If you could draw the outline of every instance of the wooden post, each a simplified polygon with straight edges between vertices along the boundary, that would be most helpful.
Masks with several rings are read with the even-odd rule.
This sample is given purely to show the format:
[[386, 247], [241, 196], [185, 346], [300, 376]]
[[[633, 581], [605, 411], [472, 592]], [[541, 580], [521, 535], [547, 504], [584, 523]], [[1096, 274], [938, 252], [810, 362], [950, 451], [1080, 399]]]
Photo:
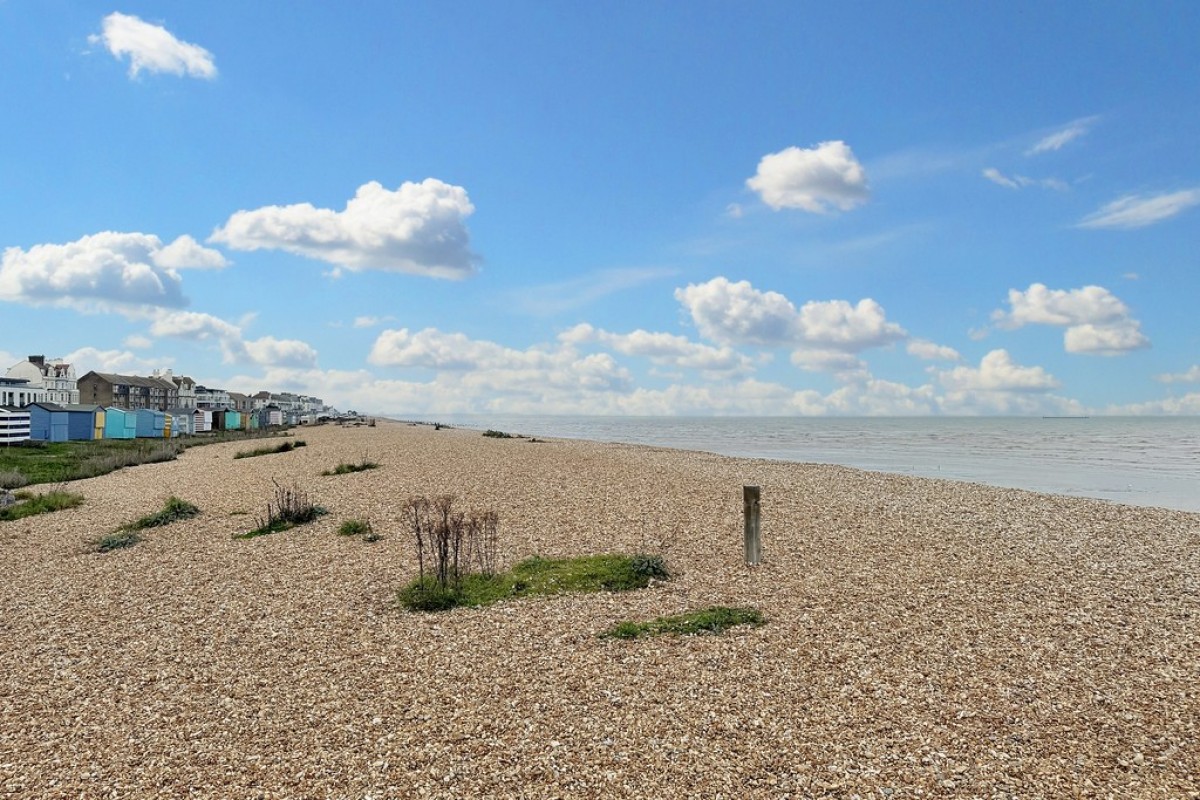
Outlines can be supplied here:
[[748, 565], [758, 565], [761, 559], [760, 496], [760, 486], [745, 485], [743, 489], [744, 511], [744, 536], [745, 560]]

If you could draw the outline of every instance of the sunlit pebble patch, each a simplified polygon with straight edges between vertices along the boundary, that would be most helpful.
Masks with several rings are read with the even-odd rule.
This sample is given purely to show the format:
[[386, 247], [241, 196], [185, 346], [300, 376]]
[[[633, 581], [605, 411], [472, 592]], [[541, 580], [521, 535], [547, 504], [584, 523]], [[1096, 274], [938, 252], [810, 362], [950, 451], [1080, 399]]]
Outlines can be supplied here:
[[[375, 427], [301, 429], [308, 448], [234, 461], [235, 443], [190, 449], [175, 462], [139, 467], [69, 485], [87, 499], [84, 507], [0, 525], [0, 796], [640, 797], [1195, 796], [1200, 780], [1200, 645], [1200, 516], [940, 481], [629, 446], [482, 438], [478, 432], [383, 422]], [[639, 592], [527, 599], [431, 616], [398, 610], [393, 595], [417, 570], [402, 507], [409, 496], [454, 493], [460, 506], [500, 512], [505, 566], [527, 557], [647, 550], [664, 553], [677, 577]], [[607, 627], [714, 604], [758, 606], [770, 621], [715, 637], [668, 637], [628, 642], [598, 638]], [[331, 514], [290, 532], [236, 542], [265, 513], [275, 482], [305, 491]], [[128, 550], [94, 553], [94, 539], [157, 508], [172, 494], [200, 505], [201, 517], [150, 532]], [[765, 563], [752, 571], [742, 564], [741, 487], [762, 485]], [[380, 541], [334, 535], [349, 518], [370, 519]], [[381, 468], [337, 477], [319, 473], [366, 456]]]

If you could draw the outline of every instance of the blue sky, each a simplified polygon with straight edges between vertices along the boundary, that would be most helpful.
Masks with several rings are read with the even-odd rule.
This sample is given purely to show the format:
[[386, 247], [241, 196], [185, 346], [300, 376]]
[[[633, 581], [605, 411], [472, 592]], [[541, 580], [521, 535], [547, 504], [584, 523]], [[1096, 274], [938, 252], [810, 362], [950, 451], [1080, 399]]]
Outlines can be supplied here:
[[0, 138], [0, 370], [30, 354], [69, 358], [78, 369], [144, 374], [167, 367], [213, 387], [314, 393], [340, 408], [399, 415], [463, 412], [626, 414], [1200, 414], [1200, 146], [1200, 5], [1193, 3], [391, 3], [124, 3], [0, 0], [0, 89], [7, 105]]

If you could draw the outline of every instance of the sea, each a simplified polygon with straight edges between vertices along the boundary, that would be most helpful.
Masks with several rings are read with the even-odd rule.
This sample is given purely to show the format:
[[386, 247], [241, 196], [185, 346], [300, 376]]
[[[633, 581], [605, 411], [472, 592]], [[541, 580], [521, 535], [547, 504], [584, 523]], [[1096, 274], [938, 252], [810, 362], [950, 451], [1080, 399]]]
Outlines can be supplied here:
[[1119, 503], [1200, 512], [1200, 417], [907, 417], [903, 418], [538, 416], [532, 415], [448, 415], [423, 421], [533, 436], [630, 443], [793, 462], [834, 464], [867, 470], [948, 479], [1105, 500]]

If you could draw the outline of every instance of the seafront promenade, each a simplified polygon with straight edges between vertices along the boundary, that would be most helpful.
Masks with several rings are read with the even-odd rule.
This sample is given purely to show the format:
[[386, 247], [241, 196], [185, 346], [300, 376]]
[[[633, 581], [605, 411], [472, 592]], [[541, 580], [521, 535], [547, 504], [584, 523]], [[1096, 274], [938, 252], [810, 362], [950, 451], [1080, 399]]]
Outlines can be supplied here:
[[[1200, 641], [1200, 515], [898, 475], [586, 441], [484, 438], [479, 431], [382, 422], [375, 427], [303, 429], [306, 448], [235, 461], [241, 442], [189, 449], [179, 459], [70, 483], [84, 506], [0, 524], [0, 797], [414, 797], [1188, 797], [1200, 783]], [[516, 600], [440, 614], [412, 614], [397, 607], [394, 593], [417, 572], [403, 511], [408, 497], [452, 493], [462, 506], [499, 512], [502, 561], [620, 551], [662, 553], [675, 577], [645, 590]], [[715, 604], [755, 606], [767, 624], [705, 636], [619, 641], [597, 635], [619, 621], [648, 619]], [[293, 530], [240, 542], [271, 499], [275, 483], [298, 487], [331, 513]], [[201, 516], [148, 532], [133, 548], [98, 554], [95, 539], [159, 507], [172, 494], [198, 505]], [[762, 487], [763, 564], [750, 570], [742, 563], [742, 485]], [[350, 518], [368, 519], [382, 538], [372, 543], [334, 533]], [[324, 477], [321, 472], [367, 457], [380, 468]]]

